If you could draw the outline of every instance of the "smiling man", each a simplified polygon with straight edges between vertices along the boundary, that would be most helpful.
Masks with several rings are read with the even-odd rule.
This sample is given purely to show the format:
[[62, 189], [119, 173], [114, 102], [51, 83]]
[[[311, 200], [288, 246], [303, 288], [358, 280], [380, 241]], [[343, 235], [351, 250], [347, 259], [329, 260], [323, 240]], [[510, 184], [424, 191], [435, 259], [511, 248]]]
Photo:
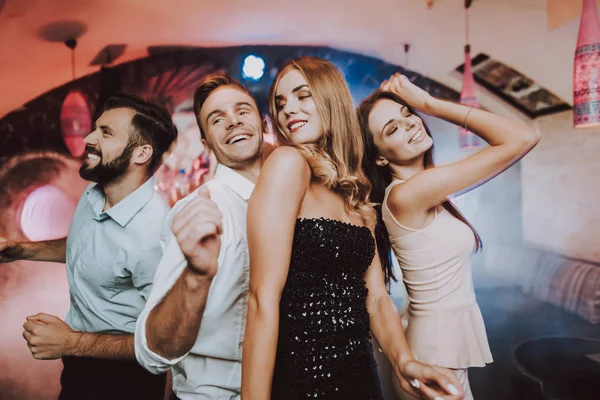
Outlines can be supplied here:
[[141, 365], [153, 373], [163, 373], [172, 367], [174, 399], [239, 399], [241, 383], [241, 356], [246, 317], [249, 262], [246, 238], [246, 221], [247, 203], [260, 172], [264, 125], [255, 100], [244, 86], [229, 76], [217, 74], [205, 77], [196, 90], [194, 96], [194, 108], [203, 143], [214, 153], [219, 163], [214, 178], [176, 204], [164, 223], [165, 233], [171, 224], [175, 235], [163, 238], [166, 249], [157, 271], [151, 295], [138, 321], [135, 336], [136, 356]]
[[23, 334], [35, 359], [63, 359], [63, 367], [60, 400], [123, 399], [163, 399], [165, 375], [157, 376], [148, 373], [135, 362], [134, 336], [136, 321], [148, 297], [156, 268], [161, 256], [160, 238], [162, 222], [170, 209], [155, 192], [152, 176], [164, 153], [177, 136], [177, 131], [168, 112], [159, 106], [134, 97], [119, 95], [109, 99], [92, 132], [84, 140], [87, 149], [79, 174], [85, 179], [95, 182], [85, 190], [77, 206], [68, 237], [52, 241], [28, 243], [0, 242], [0, 262], [9, 262], [20, 259], [66, 262], [70, 296], [70, 308], [64, 323], [59, 317], [41, 313], [26, 318]]

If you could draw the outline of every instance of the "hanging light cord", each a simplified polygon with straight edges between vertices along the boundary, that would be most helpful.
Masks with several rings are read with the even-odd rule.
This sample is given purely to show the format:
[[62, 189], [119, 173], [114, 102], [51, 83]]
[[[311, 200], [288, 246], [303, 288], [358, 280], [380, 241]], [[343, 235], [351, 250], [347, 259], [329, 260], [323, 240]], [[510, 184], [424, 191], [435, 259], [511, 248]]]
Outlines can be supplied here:
[[75, 50], [73, 47], [72, 52], [71, 58], [72, 70], [72, 78], [74, 81], [76, 76], [75, 69]]
[[465, 38], [466, 44], [469, 44], [469, 25], [468, 12], [468, 8], [465, 7]]

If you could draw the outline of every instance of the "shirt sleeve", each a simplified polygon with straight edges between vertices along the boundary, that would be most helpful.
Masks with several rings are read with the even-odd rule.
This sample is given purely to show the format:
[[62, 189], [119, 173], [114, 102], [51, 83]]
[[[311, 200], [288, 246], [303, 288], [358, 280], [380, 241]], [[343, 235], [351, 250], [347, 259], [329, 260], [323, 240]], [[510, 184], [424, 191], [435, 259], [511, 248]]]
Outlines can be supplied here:
[[[153, 374], [159, 374], [165, 372], [171, 367], [176, 365], [188, 356], [189, 352], [176, 359], [167, 359], [149, 349], [147, 338], [147, 322], [149, 314], [171, 289], [186, 267], [187, 263], [178, 243], [172, 233], [164, 251], [152, 284], [152, 289], [146, 304], [136, 323], [135, 340], [135, 347], [136, 359], [140, 365]], [[221, 237], [221, 248], [218, 259], [219, 266], [223, 263], [224, 257], [229, 250], [232, 234], [232, 226], [230, 213], [222, 208], [223, 204], [227, 204], [222, 197], [215, 193], [215, 200], [223, 214], [223, 233]], [[173, 217], [193, 196], [188, 196], [175, 205], [163, 223], [163, 231], [167, 225], [170, 231]]]
[[169, 211], [162, 224], [160, 236], [160, 242], [161, 250], [164, 255], [167, 247], [174, 238], [174, 234], [172, 230], [172, 225], [174, 216], [184, 204], [176, 203], [173, 208]]
[[150, 295], [146, 304], [136, 323], [135, 338], [134, 338], [136, 358], [139, 364], [148, 371], [154, 374], [158, 374], [166, 372], [169, 368], [177, 364], [188, 355], [186, 354], [180, 357], [172, 360], [165, 358], [154, 352], [149, 348], [147, 340], [147, 320], [150, 313], [172, 287], [183, 271], [186, 266], [185, 259], [176, 240], [172, 240], [166, 248], [155, 275]]
[[157, 260], [161, 259], [162, 252], [160, 246], [154, 246], [153, 248], [147, 249], [141, 254], [136, 264], [131, 272], [133, 286], [137, 289], [138, 292], [145, 302], [147, 302], [151, 291], [153, 282], [157, 268]]
[[[128, 269], [131, 274], [132, 283], [144, 301], [147, 302], [151, 291], [154, 278], [159, 263], [168, 243], [163, 241], [171, 240], [168, 236], [164, 237], [165, 223], [169, 218], [172, 220], [173, 210], [169, 210], [166, 204], [164, 204], [161, 200], [148, 216], [146, 221], [147, 227], [138, 239], [139, 252], [136, 259], [135, 264], [128, 266]], [[171, 227], [169, 223], [169, 231]]]

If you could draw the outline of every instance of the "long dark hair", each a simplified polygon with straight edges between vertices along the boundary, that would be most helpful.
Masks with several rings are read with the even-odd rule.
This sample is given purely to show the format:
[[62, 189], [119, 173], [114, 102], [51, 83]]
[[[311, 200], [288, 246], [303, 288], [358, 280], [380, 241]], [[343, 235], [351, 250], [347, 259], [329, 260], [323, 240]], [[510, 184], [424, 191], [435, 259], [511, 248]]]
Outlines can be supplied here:
[[[362, 165], [365, 172], [372, 185], [370, 200], [376, 204], [377, 217], [376, 236], [378, 249], [384, 270], [392, 271], [391, 261], [389, 257], [391, 246], [386, 228], [382, 218], [382, 204], [384, 200], [385, 190], [393, 179], [389, 166], [380, 167], [376, 163], [378, 152], [368, 125], [369, 116], [376, 103], [385, 98], [406, 107], [411, 114], [420, 115], [396, 94], [391, 92], [385, 92], [378, 89], [362, 101], [357, 111], [363, 140], [365, 147], [365, 154]], [[451, 215], [468, 225], [473, 232], [476, 242], [475, 252], [480, 251], [483, 247], [481, 239], [475, 228], [471, 225], [450, 200], [446, 200], [441, 204]], [[433, 145], [424, 153], [424, 167], [428, 169], [434, 167], [433, 156]], [[424, 120], [423, 125], [427, 134], [431, 137], [430, 131]]]

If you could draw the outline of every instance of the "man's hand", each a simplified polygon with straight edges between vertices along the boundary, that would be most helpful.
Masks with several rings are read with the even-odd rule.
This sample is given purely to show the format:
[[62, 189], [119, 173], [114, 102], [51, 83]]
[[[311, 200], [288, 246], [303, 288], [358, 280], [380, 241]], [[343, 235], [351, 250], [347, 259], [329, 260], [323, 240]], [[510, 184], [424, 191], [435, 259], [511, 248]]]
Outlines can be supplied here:
[[409, 393], [425, 400], [460, 400], [464, 399], [464, 395], [461, 384], [454, 373], [446, 368], [436, 367], [413, 360], [404, 363], [401, 369], [400, 383], [403, 389]]
[[23, 326], [24, 328], [23, 335], [34, 358], [47, 360], [60, 358], [65, 355], [70, 355], [72, 346], [76, 343], [78, 332], [72, 330], [64, 321], [57, 317], [43, 313], [41, 313], [27, 317], [27, 320]]
[[22, 259], [24, 250], [23, 246], [19, 243], [9, 240], [0, 237], [0, 263], [7, 263]]
[[175, 216], [173, 220], [173, 231], [180, 247], [187, 261], [189, 269], [196, 274], [210, 278], [214, 277], [218, 268], [218, 258], [220, 250], [220, 235], [222, 231], [222, 215], [217, 206], [210, 198], [210, 194], [206, 186], [199, 189], [198, 196], [182, 208]]

